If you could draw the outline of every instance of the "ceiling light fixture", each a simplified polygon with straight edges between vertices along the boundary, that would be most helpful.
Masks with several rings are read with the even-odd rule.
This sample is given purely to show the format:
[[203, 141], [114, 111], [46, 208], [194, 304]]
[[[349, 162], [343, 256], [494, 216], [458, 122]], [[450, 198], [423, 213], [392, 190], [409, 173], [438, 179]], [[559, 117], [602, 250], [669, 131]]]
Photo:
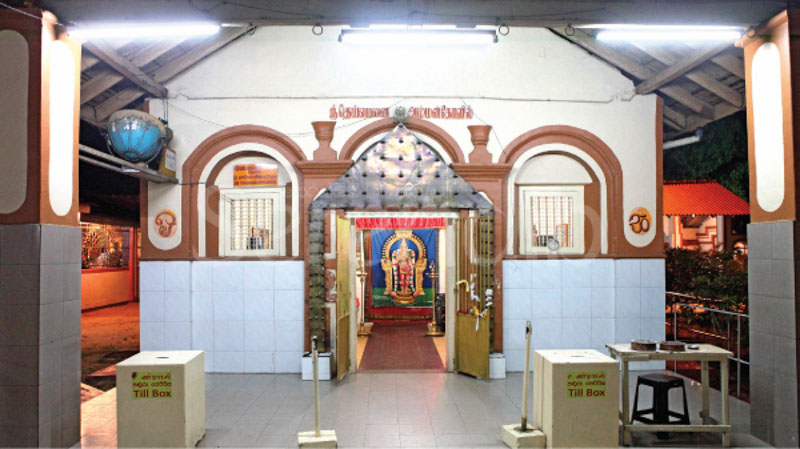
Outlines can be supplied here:
[[740, 38], [744, 31], [741, 27], [723, 26], [662, 25], [638, 25], [608, 24], [606, 25], [586, 25], [579, 28], [595, 28], [600, 30], [595, 39], [601, 41], [617, 41], [634, 42], [657, 41], [699, 42], [716, 41], [734, 41]]
[[485, 29], [343, 29], [338, 38], [339, 42], [351, 44], [376, 45], [473, 45], [496, 43], [498, 40], [496, 31]]
[[105, 39], [109, 40], [118, 39], [162, 39], [195, 37], [212, 35], [218, 33], [221, 25], [210, 23], [178, 23], [108, 23], [75, 27], [68, 30], [69, 36], [80, 40]]

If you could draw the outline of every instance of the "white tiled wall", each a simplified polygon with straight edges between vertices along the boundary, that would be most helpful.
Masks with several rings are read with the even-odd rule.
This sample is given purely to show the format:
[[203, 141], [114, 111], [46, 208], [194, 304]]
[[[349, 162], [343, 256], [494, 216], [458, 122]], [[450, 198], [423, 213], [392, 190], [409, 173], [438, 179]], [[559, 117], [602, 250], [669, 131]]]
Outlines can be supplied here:
[[205, 351], [206, 372], [257, 372], [300, 373], [303, 346], [304, 324], [304, 270], [302, 261], [222, 261], [196, 262], [180, 261], [170, 262], [142, 261], [140, 265], [140, 338], [141, 350], [168, 350], [197, 349]]
[[[665, 276], [663, 259], [578, 259], [574, 260], [507, 260], [503, 262], [503, 343], [508, 371], [521, 371], [524, 364], [524, 330], [526, 321], [531, 319], [533, 331], [532, 349], [594, 349], [607, 354], [605, 344], [629, 342], [634, 339], [650, 339], [658, 341], [665, 339]], [[631, 364], [631, 369], [663, 369], [663, 362]]]

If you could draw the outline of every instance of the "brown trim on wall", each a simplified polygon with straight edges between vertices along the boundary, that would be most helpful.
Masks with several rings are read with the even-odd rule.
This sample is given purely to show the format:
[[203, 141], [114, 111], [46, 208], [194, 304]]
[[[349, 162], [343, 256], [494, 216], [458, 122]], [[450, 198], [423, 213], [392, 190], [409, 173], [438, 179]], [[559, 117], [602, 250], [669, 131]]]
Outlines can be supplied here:
[[[42, 34], [43, 45], [49, 46], [59, 40], [67, 45], [73, 55], [74, 71], [73, 75], [74, 83], [73, 108], [72, 183], [72, 204], [69, 211], [63, 216], [58, 215], [53, 211], [49, 195], [50, 126], [50, 75], [49, 58], [43, 58], [42, 75], [42, 86], [41, 157], [41, 172], [40, 221], [43, 223], [68, 226], [79, 226], [78, 214], [79, 206], [79, 166], [78, 151], [80, 116], [81, 45], [67, 37], [64, 30], [60, 27], [55, 27], [47, 20], [43, 21]], [[45, 12], [44, 14], [52, 16], [52, 14]], [[45, 44], [45, 39], [49, 40]]]
[[661, 256], [665, 254], [663, 214], [663, 188], [664, 184], [663, 163], [663, 99], [657, 96], [656, 110], [655, 114], [656, 146], [656, 208], [654, 220], [656, 225], [655, 236], [653, 241], [647, 248], [651, 248]]
[[512, 141], [504, 150], [500, 157], [499, 162], [506, 163], [513, 165], [528, 149], [545, 144], [558, 143], [570, 145], [580, 149], [597, 162], [603, 172], [607, 184], [608, 254], [617, 254], [619, 250], [618, 246], [620, 242], [625, 242], [624, 232], [620, 225], [622, 198], [622, 172], [621, 165], [611, 149], [599, 138], [586, 130], [564, 125], [554, 125], [541, 127], [524, 133]]
[[210, 136], [200, 143], [184, 163], [182, 168], [183, 180], [195, 183], [199, 182], [203, 170], [210, 160], [221, 151], [233, 145], [241, 143], [257, 143], [266, 145], [278, 151], [292, 164], [298, 161], [304, 161], [306, 158], [301, 148], [292, 139], [276, 130], [266, 127], [254, 125], [241, 125], [227, 128]]
[[206, 257], [219, 257], [219, 225], [220, 203], [220, 190], [218, 186], [209, 183], [206, 187], [206, 225], [205, 229], [206, 233], [205, 237], [206, 241]]
[[[303, 150], [289, 137], [271, 128], [254, 125], [241, 125], [224, 129], [210, 136], [200, 143], [183, 164], [182, 168], [181, 201], [182, 206], [181, 241], [180, 245], [172, 250], [162, 251], [154, 248], [148, 237], [142, 240], [143, 260], [199, 260], [198, 211], [196, 207], [199, 191], [198, 186], [202, 172], [215, 155], [231, 146], [242, 143], [253, 143], [262, 144], [274, 149], [287, 159], [293, 170], [296, 163], [306, 160]], [[147, 204], [145, 187], [141, 203], [142, 211], [141, 215], [143, 235], [147, 229]], [[295, 170], [298, 180], [298, 191], [303, 195], [303, 173], [299, 170]], [[264, 157], [263, 153], [245, 150], [223, 160], [231, 160], [244, 154], [252, 153]], [[299, 237], [300, 249], [304, 248], [305, 237], [302, 233]], [[302, 221], [305, 215], [304, 211], [300, 209], [298, 219]], [[215, 177], [224, 165], [217, 164]], [[291, 254], [291, 243], [287, 247], [287, 254]], [[207, 255], [210, 247], [206, 245]], [[206, 233], [207, 238], [209, 230], [207, 226]], [[149, 251], [144, 251], [146, 245]]]
[[[206, 182], [206, 211], [205, 218], [206, 226], [205, 230], [206, 246], [206, 255], [203, 259], [219, 257], [219, 245], [220, 189], [217, 183], [219, 175], [224, 167], [230, 163], [240, 158], [247, 157], [270, 157], [263, 153], [252, 151], [242, 151], [227, 156], [219, 161], [212, 169]], [[284, 237], [286, 242], [289, 243], [287, 250], [287, 254], [291, 253], [292, 226], [291, 217], [291, 191], [292, 183], [289, 182], [284, 186], [286, 194], [285, 210], [286, 214], [285, 227], [286, 233]]]
[[[27, 160], [26, 195], [22, 205], [16, 211], [6, 214], [0, 214], [0, 224], [22, 224], [43, 223], [70, 226], [78, 226], [78, 155], [77, 149], [79, 122], [80, 45], [64, 36], [62, 29], [56, 30], [53, 25], [55, 18], [51, 13], [35, 8], [22, 8], [28, 13], [43, 19], [37, 20], [7, 9], [0, 9], [0, 30], [8, 29], [19, 32], [27, 42], [29, 60], [28, 65]], [[57, 33], [63, 33], [57, 37], [71, 49], [75, 63], [75, 102], [73, 130], [74, 149], [73, 162], [73, 204], [69, 212], [64, 216], [58, 216], [52, 211], [49, 201], [48, 179], [49, 175], [49, 58], [42, 57], [47, 48], [56, 38]]]
[[[581, 257], [594, 257], [601, 254], [601, 225], [600, 220], [602, 207], [601, 194], [601, 185], [599, 179], [593, 169], [582, 160], [569, 153], [557, 151], [549, 151], [538, 154], [533, 158], [545, 155], [556, 155], [570, 158], [581, 165], [587, 172], [592, 179], [592, 183], [583, 185], [584, 189], [584, 252]], [[531, 186], [559, 186], [552, 184], [521, 184], [517, 183], [514, 189], [515, 203], [520, 210], [520, 197], [519, 193], [520, 187]], [[523, 255], [520, 232], [513, 232], [515, 254]], [[515, 218], [516, 229], [522, 229], [523, 217], [521, 213], [516, 213]], [[524, 254], [524, 256], [538, 258], [545, 255]]]
[[[800, 59], [800, 50], [795, 50], [790, 41], [791, 25], [793, 21], [785, 10], [770, 20], [751, 37], [743, 38], [741, 44], [744, 48], [744, 56], [745, 62], [748, 139], [749, 174], [750, 184], [750, 215], [752, 223], [797, 219], [796, 188], [795, 174], [797, 169], [794, 153], [794, 124], [796, 120], [792, 108], [792, 98], [796, 95], [800, 95], [800, 87], [794, 89], [793, 76], [797, 76], [795, 68], [800, 71], [800, 67], [793, 67], [796, 59]], [[755, 140], [752, 91], [752, 60], [759, 47], [767, 42], [771, 42], [778, 47], [780, 54], [781, 85], [782, 97], [784, 149], [784, 200], [779, 208], [771, 212], [764, 210], [758, 202], [756, 165], [755, 160]]]
[[[437, 141], [448, 155], [453, 163], [462, 163], [466, 161], [463, 153], [455, 139], [443, 129], [429, 121], [413, 118], [409, 118], [405, 126], [410, 130], [418, 132], [426, 135]], [[357, 150], [367, 141], [372, 137], [378, 134], [387, 133], [396, 127], [397, 123], [392, 118], [387, 118], [374, 121], [358, 130], [345, 142], [339, 154], [339, 160], [352, 160]]]
[[[553, 143], [570, 145], [582, 150], [600, 166], [606, 180], [608, 229], [608, 253], [605, 257], [663, 257], [663, 243], [659, 242], [659, 235], [663, 232], [660, 225], [652, 242], [644, 248], [638, 248], [629, 243], [625, 237], [623, 226], [627, 225], [627, 217], [623, 217], [623, 172], [619, 161], [611, 148], [597, 136], [590, 132], [582, 129], [565, 125], [553, 125], [540, 127], [522, 134], [512, 141], [504, 150], [500, 157], [499, 163], [514, 164], [527, 150], [540, 145]], [[660, 144], [657, 144], [656, 164], [657, 172], [654, 182], [662, 182], [661, 155]], [[661, 188], [656, 186], [656, 214], [660, 214]], [[539, 256], [513, 257], [516, 258], [542, 258]], [[508, 178], [503, 188], [507, 191]], [[657, 139], [661, 131], [656, 130]], [[660, 218], [656, 217], [657, 223], [660, 223]], [[503, 206], [507, 209], [507, 201]]]

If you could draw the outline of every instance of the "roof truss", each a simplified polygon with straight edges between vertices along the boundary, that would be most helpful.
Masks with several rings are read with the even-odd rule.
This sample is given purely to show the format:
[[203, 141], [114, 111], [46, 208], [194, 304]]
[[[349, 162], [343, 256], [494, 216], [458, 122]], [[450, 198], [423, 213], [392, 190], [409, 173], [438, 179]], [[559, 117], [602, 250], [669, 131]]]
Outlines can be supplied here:
[[579, 29], [567, 33], [565, 29], [550, 29], [555, 33], [586, 50], [620, 70], [636, 84], [636, 94], [656, 93], [664, 99], [664, 111], [665, 139], [692, 132], [708, 123], [744, 109], [744, 66], [740, 50], [729, 44], [692, 47], [680, 44], [676, 45], [612, 44], [598, 41], [589, 32]]
[[102, 126], [109, 116], [118, 110], [132, 106], [143, 97], [165, 98], [168, 93], [164, 84], [188, 68], [196, 64], [234, 40], [239, 38], [248, 32], [248, 28], [224, 28], [220, 33], [204, 40], [168, 41], [155, 41], [144, 44], [133, 42], [116, 42], [113, 46], [110, 42], [96, 41], [84, 43], [84, 47], [87, 51], [82, 55], [81, 110], [81, 119], [98, 126]]

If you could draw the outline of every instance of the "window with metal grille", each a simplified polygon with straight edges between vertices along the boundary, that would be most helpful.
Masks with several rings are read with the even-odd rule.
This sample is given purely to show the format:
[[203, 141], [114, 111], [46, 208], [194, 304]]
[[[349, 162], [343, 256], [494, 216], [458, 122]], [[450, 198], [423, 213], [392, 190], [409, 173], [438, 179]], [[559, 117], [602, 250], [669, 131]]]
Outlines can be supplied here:
[[523, 253], [551, 253], [574, 254], [583, 252], [583, 186], [526, 186], [520, 188], [521, 204], [521, 249]]
[[231, 199], [231, 234], [230, 249], [237, 251], [246, 250], [259, 250], [272, 249], [273, 225], [272, 218], [273, 200], [260, 198], [258, 199]]
[[272, 188], [268, 189], [244, 189], [226, 190], [221, 192], [220, 199], [221, 204], [220, 255], [247, 255], [251, 256], [268, 255], [283, 255], [285, 246], [284, 237], [284, 193], [282, 188]]

